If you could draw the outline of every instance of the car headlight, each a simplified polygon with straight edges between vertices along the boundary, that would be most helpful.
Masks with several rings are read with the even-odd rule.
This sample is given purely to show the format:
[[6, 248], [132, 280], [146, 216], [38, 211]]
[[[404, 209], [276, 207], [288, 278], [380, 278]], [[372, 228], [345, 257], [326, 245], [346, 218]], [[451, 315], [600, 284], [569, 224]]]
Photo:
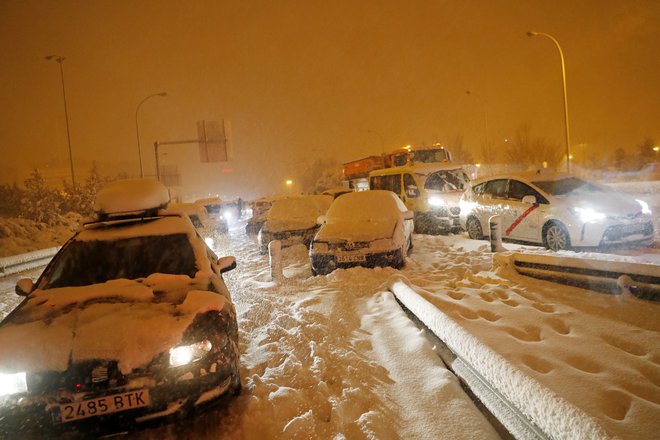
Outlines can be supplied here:
[[212, 343], [208, 340], [204, 340], [194, 344], [184, 346], [180, 346], [170, 349], [170, 366], [175, 367], [185, 365], [198, 360], [205, 356], [212, 348]]
[[0, 396], [6, 396], [21, 393], [27, 392], [26, 372], [20, 372], [18, 373], [8, 374], [0, 373]]
[[586, 223], [598, 220], [601, 220], [605, 218], [605, 214], [598, 212], [591, 208], [574, 207], [569, 210], [576, 216], [579, 217], [582, 222]]
[[652, 212], [647, 202], [644, 201], [639, 199], [636, 199], [636, 200], [640, 205], [642, 208], [642, 213], [645, 214], [652, 214]]
[[446, 205], [446, 203], [441, 197], [435, 196], [429, 198], [428, 202], [430, 206], [438, 207]]

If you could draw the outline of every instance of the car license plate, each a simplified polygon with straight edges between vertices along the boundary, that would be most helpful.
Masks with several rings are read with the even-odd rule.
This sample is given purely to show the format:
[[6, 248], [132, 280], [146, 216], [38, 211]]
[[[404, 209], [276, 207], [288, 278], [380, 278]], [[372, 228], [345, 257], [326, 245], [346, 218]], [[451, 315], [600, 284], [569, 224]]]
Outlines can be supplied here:
[[135, 391], [123, 393], [58, 405], [52, 408], [52, 416], [55, 423], [64, 423], [87, 418], [143, 407], [150, 405], [149, 390], [138, 390]]
[[362, 262], [366, 261], [366, 255], [362, 254], [347, 254], [343, 255], [338, 255], [337, 258], [337, 262], [339, 263], [356, 262]]

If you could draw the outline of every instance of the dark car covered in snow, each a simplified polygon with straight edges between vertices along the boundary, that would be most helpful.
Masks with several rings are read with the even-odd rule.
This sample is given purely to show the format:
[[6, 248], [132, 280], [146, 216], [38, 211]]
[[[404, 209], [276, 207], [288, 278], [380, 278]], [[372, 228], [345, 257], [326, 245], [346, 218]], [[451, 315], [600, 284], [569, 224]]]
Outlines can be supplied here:
[[17, 437], [22, 430], [83, 428], [145, 421], [174, 414], [184, 414], [219, 398], [240, 392], [238, 330], [235, 309], [221, 274], [235, 267], [234, 257], [217, 258], [197, 233], [187, 216], [165, 209], [169, 199], [168, 191], [157, 181], [136, 179], [112, 183], [98, 193], [96, 217], [84, 225], [61, 249], [34, 284], [29, 278], [19, 281], [15, 290], [26, 299], [0, 323], [0, 436]]
[[258, 234], [259, 245], [262, 253], [268, 253], [268, 244], [274, 240], [279, 240], [284, 247], [300, 244], [308, 246], [319, 227], [318, 218], [326, 213], [333, 200], [332, 196], [324, 195], [301, 195], [280, 198], [274, 201], [272, 206], [268, 212], [266, 220]]

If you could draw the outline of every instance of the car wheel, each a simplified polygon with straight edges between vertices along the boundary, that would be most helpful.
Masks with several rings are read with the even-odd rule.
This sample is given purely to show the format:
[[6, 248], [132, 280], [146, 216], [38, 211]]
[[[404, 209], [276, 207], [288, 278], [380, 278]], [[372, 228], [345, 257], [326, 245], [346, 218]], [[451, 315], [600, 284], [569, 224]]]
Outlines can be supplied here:
[[466, 223], [466, 229], [468, 233], [469, 238], [476, 240], [482, 240], [484, 237], [482, 228], [479, 220], [475, 217], [469, 217]]
[[553, 251], [564, 250], [568, 250], [571, 248], [569, 235], [565, 227], [561, 224], [557, 222], [550, 222], [544, 227], [543, 238], [543, 243], [545, 247]]

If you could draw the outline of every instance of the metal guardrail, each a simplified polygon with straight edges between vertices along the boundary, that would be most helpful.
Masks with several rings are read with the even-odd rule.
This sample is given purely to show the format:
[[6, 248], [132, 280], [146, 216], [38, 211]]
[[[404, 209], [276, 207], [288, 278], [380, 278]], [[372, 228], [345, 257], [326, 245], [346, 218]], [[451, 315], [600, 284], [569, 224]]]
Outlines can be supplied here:
[[585, 288], [611, 294], [629, 293], [641, 299], [660, 301], [660, 269], [657, 265], [649, 264], [590, 259], [538, 254], [514, 253], [511, 257], [516, 271], [523, 275], [568, 285]]
[[4, 276], [18, 273], [27, 270], [46, 265], [58, 251], [61, 247], [53, 247], [45, 249], [30, 252], [13, 256], [0, 258], [0, 276]]

